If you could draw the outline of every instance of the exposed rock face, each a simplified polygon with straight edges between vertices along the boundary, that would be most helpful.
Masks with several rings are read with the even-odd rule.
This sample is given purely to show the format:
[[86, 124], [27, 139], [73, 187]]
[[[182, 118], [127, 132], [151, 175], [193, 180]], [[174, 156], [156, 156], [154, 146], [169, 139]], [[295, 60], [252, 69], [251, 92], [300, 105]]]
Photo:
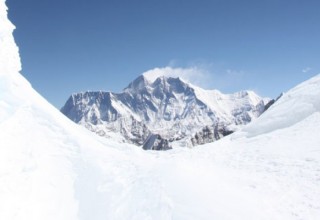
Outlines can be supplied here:
[[283, 93], [281, 93], [276, 99], [272, 99], [265, 105], [264, 112], [268, 110], [271, 106], [283, 96]]
[[[143, 75], [142, 75], [127, 86], [122, 93], [102, 92], [88, 92], [73, 94], [60, 111], [75, 122], [80, 124], [103, 136], [107, 136], [108, 133], [113, 132], [121, 134], [127, 142], [134, 143], [138, 145], [142, 145], [150, 134], [158, 134], [164, 139], [172, 141], [184, 139], [187, 141], [197, 132], [207, 126], [215, 129], [218, 125], [224, 127], [228, 131], [227, 127], [246, 124], [250, 122], [253, 118], [257, 118], [265, 110], [265, 105], [269, 100], [261, 98], [252, 91], [243, 91], [232, 94], [223, 94], [216, 90], [205, 90], [185, 82], [181, 79], [161, 76], [152, 81]], [[219, 126], [219, 133], [213, 133], [214, 139], [224, 134]], [[194, 143], [203, 143], [200, 139]]]
[[143, 149], [146, 150], [167, 150], [172, 149], [170, 145], [169, 146], [169, 141], [167, 139], [163, 139], [160, 135], [156, 134], [150, 134], [146, 140], [143, 145]]
[[228, 129], [224, 126], [216, 125], [215, 127], [213, 126], [208, 126], [204, 127], [201, 131], [197, 132], [191, 139], [191, 142], [193, 146], [195, 146], [213, 142], [222, 138], [223, 137], [233, 133], [233, 131]]

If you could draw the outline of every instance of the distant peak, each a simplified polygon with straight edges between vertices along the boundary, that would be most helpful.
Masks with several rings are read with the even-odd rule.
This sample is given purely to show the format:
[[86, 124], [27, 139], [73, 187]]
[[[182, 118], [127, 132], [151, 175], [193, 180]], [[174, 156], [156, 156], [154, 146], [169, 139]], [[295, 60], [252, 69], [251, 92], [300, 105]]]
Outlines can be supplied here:
[[165, 68], [155, 68], [146, 72], [145, 71], [142, 75], [148, 82], [152, 83], [156, 81], [157, 79], [165, 77], [167, 74], [168, 76], [168, 70], [169, 72], [171, 68], [167, 67]]
[[[165, 67], [167, 68], [156, 68], [152, 70], [146, 72], [139, 76], [128, 85], [124, 90], [125, 92], [129, 92], [145, 90], [149, 87], [153, 87], [162, 84], [167, 84], [165, 83], [172, 84], [177, 84], [186, 85], [190, 86], [191, 84], [188, 83], [179, 76], [176, 75], [178, 74], [170, 74], [169, 70], [175, 70], [169, 67]], [[167, 69], [164, 72], [163, 69]]]
[[179, 81], [187, 82], [187, 80], [183, 79], [183, 75], [185, 71], [188, 71], [188, 69], [176, 68], [168, 67], [165, 67], [161, 68], [155, 68], [147, 71], [142, 74], [142, 75], [148, 82], [152, 83], [156, 81], [158, 79], [164, 79], [173, 78], [181, 80]]
[[130, 83], [124, 90], [125, 91], [129, 92], [133, 90], [141, 90], [145, 88], [147, 86], [148, 82], [150, 83], [146, 78], [144, 75], [140, 75], [140, 76]]

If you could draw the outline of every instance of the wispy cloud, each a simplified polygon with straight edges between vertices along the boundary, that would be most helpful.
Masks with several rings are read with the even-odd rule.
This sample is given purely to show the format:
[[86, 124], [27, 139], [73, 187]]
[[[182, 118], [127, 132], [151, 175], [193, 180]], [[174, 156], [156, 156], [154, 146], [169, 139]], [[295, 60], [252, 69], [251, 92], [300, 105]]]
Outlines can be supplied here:
[[307, 73], [311, 71], [312, 69], [313, 68], [307, 67], [303, 69], [302, 70], [303, 73]]
[[143, 74], [149, 81], [153, 81], [157, 79], [157, 78], [161, 76], [172, 77], [179, 77], [184, 80], [188, 82], [199, 86], [203, 86], [207, 87], [208, 85], [208, 81], [211, 77], [210, 73], [206, 70], [198, 67], [191, 67], [185, 68], [177, 67], [173, 67], [167, 66], [169, 67], [155, 68], [150, 70], [143, 73]]
[[246, 83], [248, 76], [245, 71], [232, 69], [215, 68], [214, 65], [204, 64], [200, 63], [200, 65], [196, 65], [189, 67], [176, 67], [168, 66], [159, 68], [155, 68], [147, 71], [142, 74], [150, 81], [155, 81], [158, 77], [162, 76], [171, 77], [180, 77], [185, 81], [197, 86], [201, 87], [205, 89], [217, 89], [223, 92], [235, 92], [239, 90], [246, 89], [251, 89], [243, 87]]

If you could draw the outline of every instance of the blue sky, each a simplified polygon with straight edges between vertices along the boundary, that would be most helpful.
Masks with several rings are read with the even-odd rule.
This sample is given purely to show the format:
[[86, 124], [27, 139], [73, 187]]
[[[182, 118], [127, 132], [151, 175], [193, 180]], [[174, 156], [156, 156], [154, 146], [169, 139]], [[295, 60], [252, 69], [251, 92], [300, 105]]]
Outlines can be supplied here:
[[263, 96], [275, 97], [282, 92], [320, 72], [320, 12], [320, 1], [284, 0], [186, 0], [182, 1], [174, 0], [53, 0], [7, 0], [10, 20], [18, 27], [14, 34], [19, 47], [23, 66], [22, 73], [42, 95], [58, 108], [62, 106], [71, 93], [89, 90], [103, 90], [119, 92], [141, 73], [157, 67], [166, 67], [194, 69], [199, 70], [199, 80], [196, 76], [191, 77], [193, 81], [206, 88], [218, 89], [226, 93], [247, 89], [254, 90]]

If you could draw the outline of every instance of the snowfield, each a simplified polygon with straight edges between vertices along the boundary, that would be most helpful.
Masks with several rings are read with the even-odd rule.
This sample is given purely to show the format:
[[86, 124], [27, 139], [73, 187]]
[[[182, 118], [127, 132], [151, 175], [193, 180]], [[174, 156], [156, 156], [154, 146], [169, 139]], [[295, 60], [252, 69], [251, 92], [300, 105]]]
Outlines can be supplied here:
[[101, 138], [82, 127], [73, 123], [41, 97], [19, 73], [20, 63], [18, 52], [12, 36], [13, 27], [8, 19], [4, 0], [0, 0], [0, 166], [0, 219], [7, 220], [51, 220], [79, 220], [176, 219], [186, 220], [203, 219], [218, 219], [229, 220], [234, 219], [255, 220], [266, 219], [319, 220], [320, 214], [320, 75], [301, 84], [288, 92], [262, 116], [240, 131], [219, 141], [192, 149], [180, 148], [164, 152], [146, 151], [128, 144], [120, 144], [111, 139]]

